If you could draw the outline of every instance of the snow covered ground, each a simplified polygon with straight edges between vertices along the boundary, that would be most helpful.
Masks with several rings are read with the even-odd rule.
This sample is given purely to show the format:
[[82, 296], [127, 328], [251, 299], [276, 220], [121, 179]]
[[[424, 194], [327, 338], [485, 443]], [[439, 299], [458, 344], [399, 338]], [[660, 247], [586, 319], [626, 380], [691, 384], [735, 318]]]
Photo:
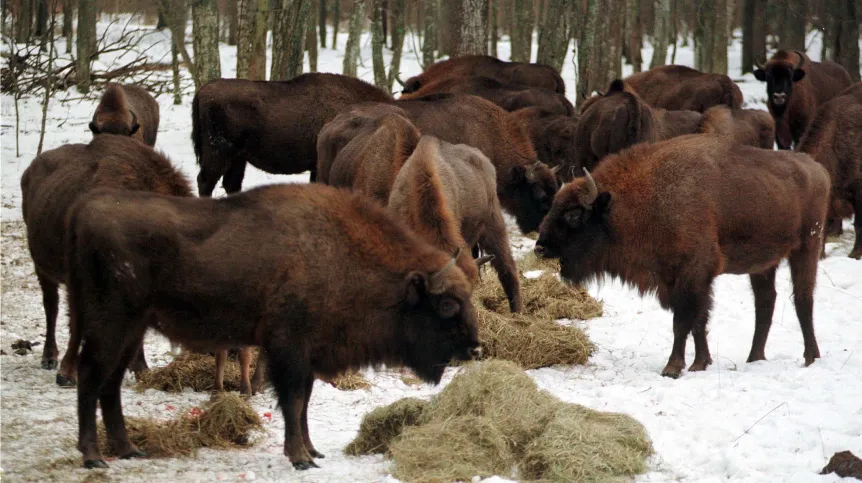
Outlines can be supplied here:
[[[809, 368], [803, 368], [802, 339], [792, 302], [788, 268], [783, 264], [778, 273], [778, 299], [767, 349], [768, 362], [745, 364], [754, 328], [753, 300], [747, 276], [721, 276], [716, 282], [709, 340], [715, 363], [706, 371], [671, 380], [659, 376], [672, 344], [671, 316], [653, 298], [643, 298], [616, 283], [589, 287], [592, 294], [604, 302], [605, 316], [583, 323], [599, 350], [587, 366], [547, 368], [528, 372], [539, 385], [565, 400], [602, 410], [628, 413], [646, 425], [657, 450], [642, 481], [837, 481], [837, 477], [816, 474], [834, 452], [848, 449], [862, 454], [862, 262], [847, 258], [854, 235], [851, 223], [845, 221], [845, 237], [827, 246], [827, 258], [821, 263], [815, 305], [815, 322], [822, 358]], [[394, 372], [366, 372], [373, 388], [347, 393], [317, 381], [310, 408], [310, 432], [318, 449], [327, 455], [319, 469], [296, 473], [282, 453], [284, 424], [271, 390], [249, 399], [260, 414], [271, 413], [266, 432], [251, 449], [231, 451], [202, 450], [197, 458], [112, 461], [110, 470], [82, 470], [76, 444], [75, 390], [61, 389], [54, 384], [54, 372], [39, 369], [40, 345], [28, 356], [11, 355], [9, 345], [18, 338], [44, 342], [44, 317], [39, 289], [28, 253], [20, 211], [20, 175], [36, 154], [42, 101], [32, 98], [21, 100], [21, 157], [15, 156], [14, 107], [11, 97], [3, 95], [0, 173], [2, 180], [2, 304], [0, 308], [0, 346], [10, 354], [0, 357], [1, 478], [13, 481], [216, 481], [395, 481], [388, 473], [389, 463], [381, 457], [346, 457], [341, 451], [356, 433], [362, 416], [373, 408], [407, 396], [428, 397], [442, 387], [406, 386]], [[161, 123], [157, 145], [193, 180], [197, 173], [190, 138], [190, 94], [174, 107], [169, 96], [160, 97]], [[95, 101], [61, 103], [58, 98], [49, 104], [45, 149], [91, 139], [87, 127]], [[169, 394], [158, 391], [136, 392], [130, 375], [122, 391], [126, 416], [170, 417], [185, 408], [201, 404], [208, 396], [196, 393]], [[765, 88], [750, 75], [740, 76], [739, 45], [735, 44], [730, 53], [731, 76], [739, 82], [748, 106], [764, 109]], [[170, 361], [168, 341], [151, 333], [145, 342], [151, 366]], [[244, 187], [277, 182], [307, 182], [307, 176], [273, 176], [249, 167]], [[408, 36], [401, 78], [419, 73], [415, 41]], [[341, 72], [341, 51], [320, 49], [319, 70]], [[235, 75], [235, 49], [222, 45], [222, 74], [227, 78]], [[360, 77], [371, 80], [370, 44], [367, 37], [362, 42]], [[574, 92], [575, 70], [570, 54], [562, 73], [570, 92]], [[68, 334], [64, 314], [58, 325], [58, 344], [64, 349]], [[692, 65], [692, 50], [680, 47], [676, 63]], [[532, 248], [532, 241], [513, 235], [512, 243], [520, 252]], [[811, 58], [819, 57], [818, 37], [809, 39]], [[508, 44], [500, 43], [500, 57], [508, 59]], [[154, 33], [147, 42], [164, 41], [163, 33]], [[158, 44], [151, 52], [162, 55], [167, 44]], [[643, 50], [646, 63], [653, 55], [649, 47]], [[341, 36], [337, 47], [342, 50], [347, 37]], [[689, 344], [688, 361], [693, 360], [693, 344]], [[444, 382], [450, 380], [455, 370], [448, 370]]]

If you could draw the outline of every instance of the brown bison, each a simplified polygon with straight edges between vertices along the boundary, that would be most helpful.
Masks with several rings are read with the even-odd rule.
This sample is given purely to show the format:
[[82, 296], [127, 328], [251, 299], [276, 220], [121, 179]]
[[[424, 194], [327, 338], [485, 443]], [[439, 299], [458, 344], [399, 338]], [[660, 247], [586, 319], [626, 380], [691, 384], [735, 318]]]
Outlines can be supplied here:
[[317, 136], [322, 127], [350, 105], [366, 101], [387, 102], [392, 100], [390, 95], [363, 81], [342, 75], [313, 73], [301, 75], [288, 81], [252, 81], [236, 79], [213, 80], [199, 89], [192, 103], [192, 139], [200, 170], [197, 180], [200, 196], [211, 196], [218, 180], [223, 177], [223, 187], [228, 194], [240, 191], [247, 161], [265, 172], [280, 174], [295, 174], [311, 170], [311, 180], [315, 180]]
[[562, 166], [561, 179], [568, 180], [580, 174], [582, 167], [591, 170], [606, 156], [638, 143], [661, 141], [688, 134], [707, 133], [725, 136], [739, 143], [768, 149], [772, 149], [772, 123], [768, 113], [755, 110], [731, 109], [724, 106], [713, 106], [704, 114], [689, 110], [669, 110], [652, 107], [645, 102], [628, 86], [620, 80], [614, 80], [606, 93], [594, 96], [584, 103], [575, 138], [575, 151], [573, 164]]
[[667, 65], [653, 68], [646, 71], [634, 74], [625, 79], [625, 84], [638, 94], [649, 106], [671, 110], [688, 110], [702, 112], [713, 106], [722, 105], [732, 108], [740, 108], [744, 100], [740, 89], [728, 76], [720, 74], [704, 73], [686, 66], [674, 65]]
[[527, 233], [536, 230], [549, 208], [558, 187], [554, 172], [538, 159], [529, 138], [516, 117], [488, 101], [479, 97], [466, 95], [434, 94], [416, 100], [397, 101], [394, 105], [406, 111], [408, 119], [423, 133], [453, 144], [464, 144], [477, 148], [490, 159], [496, 170], [497, 193], [503, 208], [514, 216], [521, 231]]
[[[42, 292], [47, 324], [46, 339], [41, 364], [44, 369], [55, 369], [57, 365], [58, 351], [55, 339], [55, 329], [59, 304], [58, 285], [66, 283], [67, 265], [63, 245], [67, 230], [65, 224], [67, 215], [74, 202], [88, 192], [101, 188], [113, 188], [137, 191], [148, 191], [177, 196], [191, 196], [191, 188], [188, 181], [166, 158], [149, 147], [126, 136], [105, 134], [97, 136], [88, 144], [73, 144], [47, 151], [36, 157], [24, 172], [21, 179], [23, 218], [27, 228], [27, 241]], [[73, 385], [75, 380], [75, 361], [78, 345], [72, 328], [72, 339], [57, 376], [58, 385]], [[142, 351], [132, 368], [137, 371], [147, 368]]]
[[673, 311], [674, 345], [663, 375], [678, 378], [684, 368], [686, 339], [691, 332], [695, 343], [695, 359], [688, 371], [702, 371], [712, 362], [707, 342], [707, 323], [712, 303], [711, 283], [720, 273], [749, 274], [755, 299], [756, 323], [749, 361], [765, 360], [764, 350], [776, 299], [775, 271], [782, 258], [788, 258], [794, 287], [794, 301], [803, 335], [805, 365], [810, 365], [820, 356], [813, 325], [813, 294], [829, 194], [829, 174], [804, 154], [764, 150], [740, 145], [717, 136], [686, 136], [655, 144], [641, 144], [605, 159], [592, 174], [566, 185], [555, 198], [551, 211], [543, 222], [535, 250], [537, 255], [560, 259], [560, 276], [575, 283], [607, 275], [620, 278], [643, 293], [655, 292], [662, 307]]
[[401, 94], [400, 100], [416, 99], [430, 94], [445, 93], [474, 95], [488, 100], [510, 112], [527, 107], [537, 107], [550, 114], [556, 114], [570, 116], [574, 115], [575, 109], [564, 95], [551, 90], [503, 83], [488, 77], [470, 76], [468, 77], [452, 77], [436, 80], [425, 85], [416, 91], [408, 94]]
[[100, 453], [96, 429], [96, 407], [100, 405], [109, 440], [123, 458], [144, 456], [127, 437], [120, 399], [122, 375], [133, 351], [149, 327], [194, 350], [207, 351], [241, 345], [260, 345], [266, 350], [269, 372], [285, 421], [284, 453], [298, 470], [317, 466], [312, 459], [322, 457], [311, 442], [308, 429], [308, 404], [315, 378], [330, 378], [347, 370], [378, 364], [411, 367], [423, 380], [438, 384], [450, 359], [466, 360], [480, 355], [476, 312], [471, 302], [472, 286], [449, 254], [432, 247], [385, 213], [377, 203], [344, 190], [316, 184], [263, 187], [221, 199], [182, 198], [118, 191], [100, 191], [77, 203], [69, 220], [69, 322], [78, 329], [83, 341], [78, 370], [79, 447], [86, 468], [107, 467]]
[[111, 83], [109, 84], [98, 105], [91, 121], [88, 126], [94, 136], [101, 134], [114, 134], [133, 137], [150, 146], [154, 146], [156, 141], [160, 119], [158, 102], [145, 89], [139, 86], [130, 84], [123, 85]]
[[841, 225], [841, 219], [851, 217], [855, 211], [855, 221], [856, 241], [849, 256], [856, 259], [862, 258], [862, 83], [856, 83], [836, 97], [820, 106], [814, 119], [800, 143], [799, 150], [808, 154], [817, 162], [824, 166], [830, 174], [832, 183], [829, 219], [835, 232]]
[[832, 98], [851, 85], [852, 81], [846, 69], [838, 63], [828, 61], [822, 62], [813, 62], [803, 53], [798, 51], [778, 50], [764, 66], [757, 66], [753, 74], [757, 79], [767, 84], [767, 106], [774, 119], [776, 132], [776, 143], [780, 149], [789, 149], [800, 140], [816, 114], [818, 106]]
[[550, 113], [538, 107], [528, 107], [517, 110], [512, 113], [519, 121], [527, 133], [536, 152], [539, 160], [556, 170], [564, 166], [569, 166], [573, 164], [577, 156], [577, 146], [575, 141], [578, 125], [578, 118]]
[[428, 66], [422, 74], [409, 78], [404, 84], [403, 94], [410, 94], [433, 82], [454, 78], [463, 78], [471, 76], [478, 76], [491, 78], [505, 84], [510, 84], [547, 89], [560, 94], [565, 95], [565, 84], [560, 75], [554, 68], [541, 64], [502, 61], [494, 57], [483, 55], [467, 55], [440, 61]]

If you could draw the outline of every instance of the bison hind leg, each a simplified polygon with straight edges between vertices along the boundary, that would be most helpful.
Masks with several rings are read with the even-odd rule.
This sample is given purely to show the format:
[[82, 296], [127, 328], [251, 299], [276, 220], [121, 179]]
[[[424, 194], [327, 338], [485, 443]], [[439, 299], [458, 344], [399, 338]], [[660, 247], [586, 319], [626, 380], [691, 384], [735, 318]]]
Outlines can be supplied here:
[[41, 367], [47, 370], [52, 370], [57, 368], [58, 351], [55, 336], [56, 322], [58, 314], [59, 299], [58, 284], [55, 283], [42, 273], [37, 270], [37, 277], [42, 292], [44, 309], [46, 316], [46, 339], [42, 354]]
[[775, 282], [776, 266], [761, 273], [749, 275], [755, 302], [755, 330], [750, 353], [746, 362], [765, 360], [765, 347], [772, 320], [776, 298]]
[[811, 365], [820, 355], [819, 349], [815, 335], [813, 321], [813, 294], [816, 282], [816, 275], [819, 256], [820, 243], [816, 243], [817, 246], [804, 245], [790, 254], [789, 260], [794, 296], [794, 303], [804, 340], [804, 357], [806, 366]]
[[286, 347], [274, 347], [270, 346], [266, 348], [269, 376], [278, 398], [278, 404], [282, 409], [285, 422], [284, 454], [288, 457], [295, 468], [299, 470], [304, 470], [317, 467], [306, 445], [306, 440], [310, 441], [307, 435], [302, 433], [307, 432], [307, 423], [303, 425], [303, 412], [307, 410], [307, 398], [310, 394], [313, 383], [313, 373], [304, 361], [298, 360], [295, 355], [297, 351]]

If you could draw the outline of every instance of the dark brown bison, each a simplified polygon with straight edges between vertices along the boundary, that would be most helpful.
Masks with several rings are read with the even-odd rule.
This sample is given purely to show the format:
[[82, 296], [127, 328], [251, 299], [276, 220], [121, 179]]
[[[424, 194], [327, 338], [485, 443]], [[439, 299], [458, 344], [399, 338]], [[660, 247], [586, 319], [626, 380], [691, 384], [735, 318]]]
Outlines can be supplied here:
[[400, 100], [416, 99], [431, 94], [445, 93], [474, 95], [488, 100], [510, 112], [527, 107], [537, 107], [550, 114], [556, 114], [570, 116], [574, 115], [575, 109], [565, 96], [552, 90], [503, 83], [495, 79], [487, 77], [471, 76], [467, 77], [449, 77], [430, 82], [414, 92], [401, 95]]
[[252, 81], [236, 79], [223, 79], [212, 81], [200, 88], [192, 103], [192, 138], [200, 170], [197, 180], [200, 196], [210, 196], [220, 178], [224, 177], [223, 186], [227, 193], [240, 191], [247, 161], [268, 173], [293, 174], [311, 170], [311, 180], [315, 180], [317, 136], [322, 127], [350, 105], [364, 101], [387, 102], [392, 100], [390, 95], [358, 79], [341, 75], [312, 73], [301, 75], [288, 81]]
[[776, 143], [780, 149], [791, 149], [794, 144], [798, 143], [816, 114], [818, 106], [832, 98], [851, 85], [852, 81], [845, 68], [834, 62], [813, 62], [803, 53], [798, 51], [778, 50], [764, 66], [757, 66], [754, 72], [755, 78], [767, 84], [767, 106], [774, 119], [776, 132]]
[[539, 161], [528, 137], [517, 118], [487, 100], [475, 96], [444, 94], [436, 94], [413, 100], [397, 101], [394, 105], [406, 111], [407, 118], [423, 133], [453, 144], [465, 144], [477, 148], [490, 159], [496, 170], [497, 193], [503, 208], [514, 216], [521, 231], [527, 233], [536, 230], [547, 211], [558, 188], [555, 176], [551, 169]]
[[836, 97], [820, 106], [814, 119], [800, 143], [799, 150], [808, 154], [817, 162], [824, 166], [830, 174], [832, 183], [829, 219], [835, 232], [841, 225], [841, 219], [855, 215], [856, 241], [849, 256], [856, 259], [862, 258], [862, 83], [856, 83]]
[[505, 84], [510, 84], [547, 89], [565, 95], [565, 84], [557, 71], [549, 65], [503, 61], [493, 57], [482, 55], [468, 55], [440, 61], [428, 66], [422, 74], [409, 78], [404, 84], [403, 94], [413, 93], [432, 82], [455, 78], [463, 78], [471, 76], [478, 76], [491, 78]]
[[[47, 324], [46, 339], [42, 357], [42, 368], [53, 369], [57, 367], [58, 350], [55, 339], [55, 329], [58, 312], [58, 285], [66, 283], [67, 263], [63, 249], [66, 232], [65, 222], [67, 214], [74, 202], [88, 192], [101, 188], [113, 188], [138, 191], [148, 191], [177, 196], [191, 196], [191, 188], [185, 177], [162, 155], [140, 142], [125, 136], [105, 134], [97, 136], [88, 144], [73, 144], [47, 151], [36, 157], [24, 172], [21, 179], [23, 218], [27, 228], [28, 245], [42, 292]], [[74, 384], [76, 350], [67, 350], [56, 379], [60, 385]], [[138, 371], [147, 368], [142, 352], [132, 370]], [[78, 348], [73, 330], [69, 348]]]
[[592, 174], [566, 185], [555, 197], [553, 207], [543, 223], [535, 249], [537, 255], [560, 259], [560, 275], [565, 279], [578, 284], [594, 276], [616, 276], [644, 293], [655, 292], [662, 306], [673, 311], [674, 345], [663, 375], [678, 378], [684, 368], [686, 339], [691, 332], [695, 343], [695, 359], [689, 371], [703, 371], [712, 361], [707, 343], [706, 328], [712, 303], [711, 284], [722, 273], [750, 274], [756, 309], [755, 333], [748, 361], [765, 360], [764, 350], [776, 299], [775, 273], [780, 260], [788, 257], [794, 288], [794, 301], [803, 335], [805, 365], [810, 365], [820, 356], [813, 328], [813, 294], [829, 194], [829, 176], [825, 169], [803, 154], [764, 150], [740, 145], [717, 136], [686, 136], [655, 144], [640, 144], [605, 159]]
[[207, 351], [242, 345], [260, 345], [266, 350], [269, 374], [285, 419], [284, 453], [298, 470], [315, 467], [314, 458], [322, 457], [308, 437], [308, 404], [315, 378], [331, 378], [347, 370], [378, 364], [410, 367], [424, 380], [438, 384], [449, 361], [480, 356], [476, 312], [471, 302], [472, 286], [449, 254], [432, 247], [385, 213], [377, 203], [344, 190], [316, 184], [263, 187], [218, 200], [103, 190], [77, 203], [69, 219], [69, 322], [78, 329], [83, 341], [78, 370], [79, 447], [86, 468], [106, 467], [99, 449], [96, 427], [96, 406], [100, 405], [109, 440], [124, 458], [144, 455], [128, 440], [120, 400], [121, 378], [132, 352], [150, 327], [194, 350]]
[[108, 86], [97, 107], [89, 127], [94, 136], [100, 134], [114, 134], [133, 137], [150, 146], [154, 146], [156, 141], [160, 119], [158, 102], [145, 89], [139, 86], [130, 84], [122, 85], [113, 83]]
[[517, 110], [512, 113], [525, 129], [537, 154], [537, 158], [550, 167], [557, 170], [564, 166], [574, 164], [577, 154], [577, 148], [575, 140], [578, 124], [578, 118], [549, 113], [541, 108], [535, 107], [528, 107]]
[[740, 144], [765, 149], [773, 149], [775, 144], [775, 130], [773, 120], [769, 112], [757, 109], [731, 109], [724, 106], [714, 106], [705, 112], [698, 132], [706, 134], [713, 134], [725, 136]]
[[704, 73], [686, 66], [674, 65], [667, 65], [653, 68], [646, 71], [634, 74], [625, 79], [626, 85], [635, 91], [649, 106], [671, 110], [689, 110], [703, 112], [712, 106], [721, 105], [740, 109], [744, 100], [740, 89], [728, 76], [720, 74]]

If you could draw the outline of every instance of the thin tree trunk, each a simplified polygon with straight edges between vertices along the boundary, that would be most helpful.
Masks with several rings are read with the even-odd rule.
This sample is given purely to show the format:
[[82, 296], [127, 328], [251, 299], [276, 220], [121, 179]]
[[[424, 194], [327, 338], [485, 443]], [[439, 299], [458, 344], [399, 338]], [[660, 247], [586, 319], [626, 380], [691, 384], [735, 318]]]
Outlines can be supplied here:
[[784, 0], [786, 3], [786, 14], [780, 35], [780, 39], [782, 48], [805, 51], [805, 31], [807, 20], [807, 9], [806, 0]]
[[440, 56], [447, 55], [454, 56], [456, 48], [460, 44], [461, 24], [463, 19], [461, 13], [461, 0], [442, 0], [440, 6], [440, 22], [438, 47], [440, 51]]
[[627, 59], [632, 66], [634, 72], [641, 72], [643, 63], [642, 52], [643, 27], [640, 14], [641, 6], [641, 0], [628, 0], [628, 4], [626, 38], [625, 44], [628, 48]]
[[671, 0], [671, 22], [672, 30], [671, 39], [673, 42], [671, 57], [670, 62], [671, 65], [675, 64], [678, 44], [679, 29], [678, 27], [679, 23], [678, 18], [678, 0]]
[[221, 77], [219, 49], [219, 39], [218, 4], [217, 0], [193, 0], [192, 12], [193, 28], [193, 47], [196, 67], [195, 86], [199, 88], [211, 80]]
[[383, 0], [372, 0], [371, 7], [371, 33], [372, 59], [374, 78], [374, 84], [381, 89], [386, 89], [387, 85], [387, 81], [383, 56], [383, 46], [385, 39], [383, 36]]
[[611, 42], [607, 42], [607, 55], [605, 58], [608, 64], [606, 77], [600, 86], [604, 89], [612, 80], [622, 77], [622, 51], [624, 24], [626, 12], [626, 2], [623, 0], [610, 0], [609, 10], [610, 32], [609, 31]]
[[308, 22], [310, 0], [284, 0], [280, 9], [274, 12], [272, 55], [273, 61], [270, 73], [270, 80], [288, 80], [301, 74], [303, 67], [305, 32]]
[[402, 57], [406, 30], [405, 26], [407, 11], [406, 0], [391, 0], [393, 1], [390, 13], [391, 17], [391, 37], [393, 46], [393, 50], [388, 78], [388, 91], [392, 92], [396, 79], [400, 79], [400, 65]]
[[559, 71], [561, 71], [568, 48], [567, 12], [567, 2], [563, 0], [548, 0], [545, 9], [544, 19], [540, 27], [536, 62], [548, 65]]
[[66, 54], [71, 54], [73, 42], [73, 29], [74, 13], [73, 4], [74, 0], [63, 0], [62, 7], [63, 5], [63, 17], [62, 32], [63, 36], [66, 40]]
[[181, 105], [182, 101], [181, 84], [179, 65], [179, 53], [175, 42], [171, 42], [172, 75], [173, 87], [173, 105]]
[[79, 0], [78, 7], [78, 27], [76, 59], [76, 83], [79, 91], [85, 94], [89, 92], [91, 81], [90, 67], [93, 54], [93, 42], [90, 37], [95, 37], [95, 28], [96, 14], [94, 0]]
[[349, 33], [345, 49], [345, 54], [343, 62], [343, 75], [357, 77], [357, 62], [359, 54], [360, 42], [361, 33], [364, 19], [365, 7], [365, 0], [354, 0], [353, 8], [351, 14], [349, 28]]
[[835, 61], [846, 68], [854, 82], [860, 81], [860, 52], [859, 43], [860, 33], [859, 16], [860, 18], [859, 5], [855, 0], [840, 0], [840, 3], [836, 23], [839, 28], [836, 46]]
[[239, 25], [238, 0], [227, 0], [226, 2], [228, 21], [228, 28], [227, 45], [237, 45]]
[[753, 72], [754, 64], [756, 59], [754, 52], [755, 20], [756, 3], [760, 0], [743, 0], [744, 4], [743, 21], [742, 62], [741, 70], [742, 74]]
[[48, 25], [48, 0], [36, 0], [36, 18], [34, 36], [41, 37], [47, 33]]
[[485, 0], [461, 0], [461, 28], [459, 38], [460, 42], [456, 47], [453, 56], [474, 55], [484, 55], [486, 51], [484, 15], [483, 13], [486, 8]]
[[317, 72], [318, 57], [317, 32], [317, 23], [319, 19], [314, 15], [307, 15], [308, 24], [306, 30], [305, 48], [308, 53], [309, 63], [309, 72]]
[[422, 67], [425, 68], [434, 63], [438, 37], [437, 29], [438, 15], [438, 0], [425, 0], [424, 5], [424, 37], [422, 47]]
[[185, 36], [186, 27], [188, 22], [188, 5], [185, 0], [159, 0], [159, 7], [168, 14], [168, 25], [174, 42], [183, 61], [186, 65], [193, 78], [197, 80], [196, 58], [194, 62], [189, 53], [186, 45]]
[[[53, 81], [52, 76], [46, 74], [44, 87], [45, 93], [43, 101], [40, 134], [37, 150], [39, 156], [42, 152], [46, 128], [47, 114], [48, 106], [52, 95]], [[48, 42], [48, 56], [47, 65], [49, 70], [53, 70], [53, 66], [55, 54], [55, 49], [53, 31], [54, 31], [56, 11], [56, 0], [51, 0], [51, 7], [50, 23], [42, 34], [42, 42]], [[47, 11], [47, 4], [45, 8]]]
[[513, 11], [512, 15], [514, 23], [514, 31], [510, 33], [511, 43], [511, 61], [522, 62], [530, 62], [531, 57], [532, 37], [534, 21], [532, 4], [532, 0], [513, 0]]
[[489, 5], [490, 38], [489, 55], [496, 58], [498, 57], [499, 30], [498, 7], [499, 0], [490, 0]]
[[341, 19], [340, 12], [340, 8], [341, 0], [334, 0], [333, 19], [333, 33], [331, 45], [333, 50], [337, 50], [337, 37], [339, 28], [339, 24]]
[[29, 40], [32, 32], [33, 18], [33, 5], [31, 0], [23, 0], [20, 4], [20, 10], [14, 19], [15, 27], [15, 39], [17, 43], [27, 43]]
[[713, 36], [711, 62], [712, 63], [710, 72], [728, 75], [728, 31], [727, 24], [729, 23], [728, 8], [728, 0], [714, 0], [715, 4]]
[[[327, 5], [326, 0], [320, 0], [318, 14], [319, 14], [318, 23], [319, 36], [320, 48], [326, 48], [326, 35]], [[336, 3], [341, 0], [335, 0]]]
[[251, 36], [253, 29], [255, 4], [256, 0], [239, 0], [238, 5], [237, 57], [236, 72], [237, 79], [247, 79], [249, 75], [249, 68], [251, 57], [251, 47], [252, 45]]
[[266, 80], [267, 54], [267, 36], [270, 13], [270, 5], [269, 0], [246, 0], [252, 2], [253, 14], [253, 19], [251, 29], [251, 48], [248, 72], [248, 78], [252, 80]]
[[388, 30], [388, 0], [381, 0], [381, 4], [380, 19], [382, 27], [382, 40], [383, 46], [386, 46], [389, 34]]
[[665, 65], [667, 57], [667, 50], [671, 35], [671, 21], [670, 0], [655, 0], [655, 22], [654, 51], [650, 66], [652, 68]]
[[583, 25], [578, 42], [578, 69], [577, 86], [576, 103], [579, 107], [585, 99], [589, 97], [592, 87], [590, 82], [592, 77], [591, 61], [596, 33], [596, 23], [598, 8], [598, 0], [586, 0], [586, 7]]

